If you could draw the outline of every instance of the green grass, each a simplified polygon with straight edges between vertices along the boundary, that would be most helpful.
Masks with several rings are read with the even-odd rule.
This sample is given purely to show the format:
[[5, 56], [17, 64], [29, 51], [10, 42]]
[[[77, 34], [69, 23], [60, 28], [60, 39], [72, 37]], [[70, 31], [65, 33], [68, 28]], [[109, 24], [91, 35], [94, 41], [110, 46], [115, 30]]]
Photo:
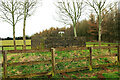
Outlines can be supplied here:
[[[1, 46], [13, 45], [13, 40], [0, 40], [0, 45]], [[23, 45], [23, 40], [16, 40], [16, 45]], [[14, 50], [14, 47], [4, 47], [4, 50]], [[26, 45], [31, 45], [31, 40], [26, 40]], [[23, 48], [21, 47], [17, 47], [17, 50], [21, 50]], [[29, 46], [27, 46], [26, 49], [31, 49], [31, 47]], [[2, 48], [0, 47], [0, 50], [2, 50]]]
[[[94, 46], [99, 46], [99, 42], [86, 42], [86, 47], [92, 47], [94, 43], [96, 45]], [[119, 44], [117, 43], [111, 43], [101, 42], [101, 46], [108, 46], [108, 44], [115, 45]]]
[[[8, 45], [13, 45], [13, 40], [0, 40], [0, 42], [3, 46]], [[16, 45], [23, 45], [23, 40], [16, 40]], [[26, 40], [26, 45], [31, 45], [31, 40]]]
[[98, 80], [98, 74], [97, 73], [101, 72], [99, 71], [104, 71], [103, 73], [100, 73], [105, 77], [103, 78], [107, 78], [104, 80], [111, 80], [109, 79], [118, 80], [120, 78], [118, 74], [119, 73], [115, 71], [114, 73], [112, 70], [114, 70], [116, 67], [117, 69], [117, 66], [113, 66], [111, 67], [107, 67], [109, 70], [109, 68], [113, 69], [111, 70], [112, 71], [108, 73], [107, 71], [106, 73], [102, 68], [93, 69], [92, 71], [86, 70], [81, 71], [67, 72], [66, 73], [69, 77], [69, 78], [65, 75], [61, 74], [57, 74], [54, 76], [58, 78], [62, 78], [62, 77], [66, 79], [69, 79], [70, 78], [78, 80], [82, 79], [85, 80], [83, 79], [87, 80], [86, 79], [89, 78], [88, 80], [94, 80], [94, 79]]
[[[13, 55], [15, 54], [10, 54], [6, 55], [8, 56], [8, 63], [16, 62], [29, 61], [44, 60], [51, 60], [51, 52], [38, 52], [36, 53], [24, 53]], [[36, 65], [27, 66], [22, 66], [8, 67], [8, 75], [26, 74], [33, 72], [32, 73], [38, 72], [51, 71], [52, 69], [51, 64], [38, 64]], [[89, 50], [78, 50], [76, 51], [56, 51], [56, 54], [55, 59], [65, 59], [70, 58], [85, 57], [89, 56]], [[88, 60], [80, 60], [80, 61], [64, 62], [60, 62], [56, 64], [56, 69], [58, 70], [67, 69], [80, 67], [89, 66]], [[93, 59], [93, 65], [100, 64], [107, 64], [107, 62], [104, 62], [108, 60], [111, 63], [116, 61], [116, 59], [114, 59], [107, 57], [109, 58], [100, 58], [96, 60], [97, 59]], [[97, 49], [95, 50], [93, 50], [93, 56], [97, 56], [101, 54], [103, 55], [110, 54], [109, 52], [108, 54], [108, 49], [101, 50], [103, 51], [100, 54]], [[90, 72], [89, 73], [95, 72], [100, 70], [99, 69], [95, 70], [97, 69], [93, 69], [93, 71], [91, 72], [88, 70], [83, 71], [82, 75], [81, 72], [79, 72], [82, 78], [83, 77], [90, 77], [84, 73]], [[112, 49], [111, 52], [111, 54], [117, 53], [117, 51]], [[14, 49], [9, 47], [7, 47], [3, 49], [8, 50]], [[72, 73], [72, 77], [75, 78], [77, 78], [77, 76], [71, 72]], [[61, 75], [57, 74], [58, 75], [54, 77], [61, 77]], [[96, 76], [91, 76], [92, 78], [96, 78]], [[32, 44], [28, 41], [29, 44], [28, 45]], [[17, 49], [21, 49], [19, 46]], [[106, 74], [102, 74], [106, 76], [108, 75]], [[30, 49], [28, 46], [27, 49]], [[22, 45], [22, 40], [21, 43]], [[89, 46], [88, 44], [87, 46]], [[19, 43], [20, 45], [20, 42]]]
[[[14, 47], [4, 47], [4, 50], [14, 50]], [[22, 47], [17, 47], [17, 50], [22, 50]], [[31, 49], [31, 46], [27, 46], [26, 49]], [[1, 48], [0, 50], [2, 50]]]
[[[0, 46], [3, 45], [4, 46], [9, 45], [13, 45], [13, 40], [0, 40]], [[86, 47], [92, 47], [94, 43], [95, 44], [97, 44], [94, 46], [99, 46], [99, 43], [97, 42], [86, 42]], [[23, 40], [16, 40], [16, 45], [23, 45]], [[101, 42], [102, 45], [100, 46], [108, 46], [108, 44], [118, 44], [116, 43], [109, 43]], [[5, 47], [4, 50], [14, 50], [14, 47]], [[31, 40], [26, 40], [26, 45], [31, 45]], [[21, 47], [17, 47], [17, 50], [21, 50], [23, 48]], [[30, 49], [32, 48], [29, 46], [25, 48]], [[0, 49], [1, 50], [2, 50], [1, 46]], [[92, 44], [92, 45], [91, 46], [91, 44]]]
[[[44, 60], [51, 60], [51, 52], [38, 52], [36, 53], [27, 53], [15, 54], [17, 55], [13, 54], [9, 54], [7, 55], [9, 59], [8, 58], [8, 63], [17, 62], [29, 61]], [[32, 72], [33, 73], [38, 72], [51, 71], [52, 69], [51, 64], [45, 64], [47, 65], [41, 64], [36, 64], [38, 65], [26, 66], [28, 65], [24, 66], [8, 67], [8, 69], [9, 75], [22, 74], [27, 74]], [[78, 50], [76, 51], [56, 51], [56, 55], [55, 58], [58, 59], [66, 59], [71, 58], [84, 57], [89, 56], [89, 51], [87, 50]], [[89, 66], [89, 64], [88, 60], [78, 60], [80, 61], [64, 62], [60, 62], [56, 64], [56, 70], [59, 70], [68, 69], [80, 67]], [[99, 58], [99, 60], [93, 59], [93, 65], [100, 64], [107, 64], [107, 62], [105, 62], [106, 60], [110, 61], [110, 63], [117, 61], [115, 60], [114, 60], [108, 57], [109, 58]], [[97, 50], [93, 50], [93, 54], [94, 56], [98, 56], [99, 54]], [[105, 55], [107, 53], [107, 49], [103, 50], [102, 51], [102, 55]], [[110, 54], [116, 53], [115, 49], [114, 51], [113, 49], [113, 53]], [[86, 77], [90, 77], [88, 76], [86, 75]], [[88, 72], [87, 70], [86, 72]], [[73, 77], [75, 77], [74, 75]]]
[[[91, 44], [95, 44], [99, 45], [99, 42], [86, 42], [87, 45]], [[117, 43], [111, 43], [101, 42], [101, 44], [107, 44], [105, 45], [112, 44], [119, 44]]]
[[[113, 73], [103, 73], [102, 75], [106, 78], [120, 78], [120, 76], [118, 74], [116, 74], [116, 72]], [[117, 73], [118, 73], [118, 72]]]

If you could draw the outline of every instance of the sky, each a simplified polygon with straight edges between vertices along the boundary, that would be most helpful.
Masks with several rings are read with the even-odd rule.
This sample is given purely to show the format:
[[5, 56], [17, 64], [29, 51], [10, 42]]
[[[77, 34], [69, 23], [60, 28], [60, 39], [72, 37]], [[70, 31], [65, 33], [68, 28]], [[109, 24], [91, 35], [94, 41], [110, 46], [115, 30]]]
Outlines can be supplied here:
[[[38, 32], [38, 33], [43, 30], [48, 29], [51, 27], [58, 27], [60, 28], [64, 26], [63, 24], [58, 22], [58, 21], [55, 20], [56, 14], [56, 8], [54, 4], [55, 1], [53, 0], [42, 0], [41, 3], [37, 4], [37, 8], [36, 8], [35, 12], [31, 17], [27, 18], [26, 29], [26, 35], [30, 36]], [[5, 22], [1, 21], [0, 22], [0, 37], [4, 38], [7, 37], [13, 37], [13, 27], [9, 24]], [[23, 28], [23, 20], [21, 20], [21, 21], [17, 23], [15, 31], [16, 31], [16, 37], [22, 36], [23, 34], [23, 30], [22, 32]]]
[[[36, 33], [40, 33], [38, 32], [42, 31], [46, 29], [49, 29], [51, 27], [58, 27], [60, 28], [65, 26], [65, 25], [57, 21], [56, 20], [56, 15], [57, 17], [56, 10], [56, 6], [54, 4], [56, 0], [42, 0], [40, 4], [38, 4], [36, 10], [32, 16], [28, 18], [27, 17], [26, 30], [26, 35], [30, 36]], [[4, 38], [9, 37], [13, 37], [13, 27], [9, 24], [5, 22], [0, 21], [0, 37]], [[23, 20], [21, 20], [21, 21], [17, 23], [15, 31], [16, 31], [16, 37], [22, 36], [23, 34]], [[80, 17], [82, 18], [80, 19], [84, 19], [87, 17], [84, 15]]]

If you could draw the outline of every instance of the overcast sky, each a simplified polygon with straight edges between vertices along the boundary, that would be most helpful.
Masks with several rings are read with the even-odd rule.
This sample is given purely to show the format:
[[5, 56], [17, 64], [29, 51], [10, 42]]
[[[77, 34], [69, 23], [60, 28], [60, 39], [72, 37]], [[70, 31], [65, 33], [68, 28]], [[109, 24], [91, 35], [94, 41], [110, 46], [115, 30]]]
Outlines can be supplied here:
[[[38, 33], [43, 30], [48, 29], [51, 27], [61, 27], [65, 26], [63, 25], [62, 24], [58, 22], [54, 19], [56, 17], [53, 15], [56, 15], [55, 6], [53, 3], [54, 3], [54, 0], [42, 0], [42, 4], [38, 4], [38, 7], [37, 7], [35, 12], [31, 17], [27, 18], [26, 29], [26, 35], [32, 36], [31, 35], [36, 33], [37, 31]], [[13, 35], [13, 27], [9, 24], [5, 22], [0, 21], [0, 37], [12, 37]], [[16, 29], [16, 37], [21, 36], [23, 35], [23, 31], [22, 30], [23, 26], [23, 22], [21, 19], [21, 21], [17, 23], [16, 27], [15, 31]]]
[[[35, 12], [32, 17], [27, 18], [26, 31], [26, 35], [32, 36], [30, 35], [37, 33], [38, 31], [38, 33], [43, 30], [48, 29], [51, 27], [60, 27], [58, 28], [64, 27], [64, 25], [55, 20], [56, 16], [56, 8], [54, 4], [55, 2], [55, 0], [42, 0], [42, 4], [37, 6], [39, 7], [35, 9], [37, 10]], [[13, 27], [9, 24], [5, 22], [0, 21], [0, 37], [4, 38], [7, 37], [13, 37]], [[23, 34], [23, 30], [22, 32], [23, 26], [23, 21], [21, 21], [17, 23], [16, 28], [16, 37], [24, 35]], [[83, 19], [87, 18], [84, 16], [86, 15], [82, 16], [82, 20]]]

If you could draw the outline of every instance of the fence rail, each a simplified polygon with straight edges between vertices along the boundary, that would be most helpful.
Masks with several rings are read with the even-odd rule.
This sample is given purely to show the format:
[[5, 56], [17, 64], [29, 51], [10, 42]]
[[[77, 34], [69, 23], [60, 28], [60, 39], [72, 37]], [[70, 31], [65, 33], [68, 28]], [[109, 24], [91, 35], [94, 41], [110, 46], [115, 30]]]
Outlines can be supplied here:
[[[86, 67], [74, 68], [62, 70], [56, 70], [55, 67], [56, 65], [55, 64], [59, 62], [66, 62], [77, 61], [81, 60], [86, 59], [89, 61], [89, 66], [90, 64], [91, 68], [96, 68], [104, 66], [111, 66], [115, 64], [111, 63], [102, 65], [96, 65], [94, 66], [92, 65], [93, 63], [92, 59], [94, 59], [108, 57], [115, 56], [117, 57], [117, 61], [118, 61], [120, 65], [120, 54], [119, 49], [120, 51], [120, 46], [103, 46], [101, 47], [81, 47], [77, 48], [79, 47], [73, 48], [51, 48], [51, 51], [50, 49], [42, 50], [12, 50], [4, 51], [4, 50], [2, 51], [3, 57], [3, 64], [2, 62], [3, 70], [3, 78], [7, 78], [8, 77], [7, 67], [10, 66], [26, 65], [41, 64], [52, 64], [52, 70], [54, 74], [59, 73], [68, 72], [82, 70], [86, 69], [90, 69], [89, 67], [85, 66]], [[52, 56], [51, 60], [40, 61], [36, 61], [22, 62], [7, 63], [7, 54], [14, 53], [27, 53], [31, 52], [29, 53], [38, 52], [48, 52], [50, 51]], [[58, 51], [73, 50], [87, 50], [85, 49], [89, 50], [89, 56], [85, 57], [74, 58], [64, 59], [55, 59], [55, 52]], [[103, 55], [97, 56], [93, 56], [92, 53], [93, 49], [110, 49], [113, 48], [117, 48], [117, 54]], [[39, 76], [48, 75], [49, 72], [42, 72], [40, 73], [31, 73], [33, 74], [29, 73], [31, 74], [19, 75], [9, 76], [11, 78], [24, 78], [28, 77]]]

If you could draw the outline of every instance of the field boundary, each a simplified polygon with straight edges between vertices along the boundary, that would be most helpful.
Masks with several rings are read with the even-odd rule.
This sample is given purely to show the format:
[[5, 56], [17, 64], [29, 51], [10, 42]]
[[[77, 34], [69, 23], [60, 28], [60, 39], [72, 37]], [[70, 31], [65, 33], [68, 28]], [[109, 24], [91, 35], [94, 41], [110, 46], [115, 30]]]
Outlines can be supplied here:
[[[115, 65], [114, 63], [110, 63], [102, 65], [97, 65], [93, 66], [92, 63], [93, 63], [92, 59], [101, 58], [113, 56], [116, 56], [117, 58], [118, 66], [120, 63], [120, 54], [119, 49], [120, 51], [120, 45], [118, 46], [109, 46], [93, 47], [76, 47], [72, 48], [74, 47], [68, 48], [54, 48], [43, 50], [7, 50], [9, 51], [2, 50], [3, 58], [3, 64], [2, 62], [3, 69], [3, 78], [9, 78], [7, 77], [14, 78], [21, 78], [32, 77], [37, 76], [50, 75], [51, 74], [53, 76], [53, 74], [55, 75], [57, 73], [69, 72], [81, 70], [87, 69], [91, 70], [92, 68], [96, 68], [100, 67], [109, 66]], [[7, 73], [8, 73], [7, 71], [7, 67], [10, 66], [26, 65], [32, 65], [34, 64], [52, 64], [52, 69], [51, 73], [50, 72], [46, 72], [36, 73], [21, 75], [8, 76]], [[7, 54], [20, 53], [29, 53], [32, 52], [30, 53], [37, 52], [51, 52], [52, 57], [51, 60], [37, 61], [23, 62], [11, 63], [7, 63]], [[85, 57], [74, 58], [62, 59], [55, 59], [55, 52], [58, 51], [68, 51], [70, 50], [89, 50], [89, 56]], [[89, 67], [87, 66], [78, 68], [74, 68], [62, 70], [57, 70], [55, 69], [56, 63], [61, 62], [68, 62], [75, 61], [84, 60], [82, 59], [87, 59], [89, 62]], [[117, 54], [104, 55], [98, 56], [93, 56], [92, 54], [92, 50], [95, 49], [108, 49], [110, 51], [111, 48], [117, 48]], [[50, 73], [50, 74], [47, 74], [49, 73]]]
[[[0, 48], [1, 46], [2, 48], [3, 51], [5, 47], [14, 47], [14, 45], [2, 45], [2, 47], [0, 44]], [[24, 45], [16, 45], [16, 47], [22, 47], [23, 50]], [[30, 46], [31, 48], [31, 45], [26, 45], [26, 47]]]

